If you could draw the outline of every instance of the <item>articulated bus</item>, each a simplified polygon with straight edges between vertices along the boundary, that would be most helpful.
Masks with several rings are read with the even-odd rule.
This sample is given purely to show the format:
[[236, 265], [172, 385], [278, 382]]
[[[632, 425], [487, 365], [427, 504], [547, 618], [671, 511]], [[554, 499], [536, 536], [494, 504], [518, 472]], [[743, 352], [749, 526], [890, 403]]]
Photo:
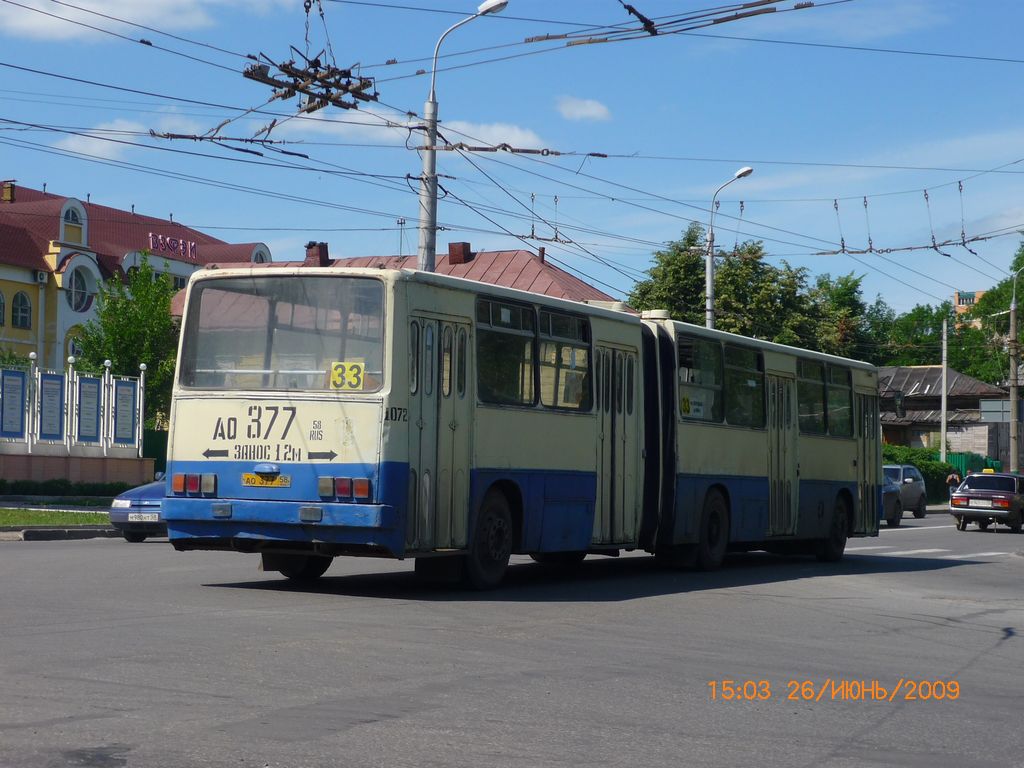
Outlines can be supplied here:
[[416, 573], [431, 578], [458, 576], [475, 589], [498, 585], [514, 552], [545, 564], [573, 564], [590, 555], [643, 549], [671, 563], [715, 569], [729, 550], [759, 550], [815, 554], [822, 560], [839, 560], [849, 536], [878, 535], [881, 470], [876, 371], [871, 365], [671, 321], [664, 313], [635, 314], [420, 271], [329, 267], [249, 268], [202, 270], [189, 283], [173, 398], [164, 514], [175, 549], [261, 553], [263, 568], [297, 580], [317, 579], [338, 555], [414, 558]]

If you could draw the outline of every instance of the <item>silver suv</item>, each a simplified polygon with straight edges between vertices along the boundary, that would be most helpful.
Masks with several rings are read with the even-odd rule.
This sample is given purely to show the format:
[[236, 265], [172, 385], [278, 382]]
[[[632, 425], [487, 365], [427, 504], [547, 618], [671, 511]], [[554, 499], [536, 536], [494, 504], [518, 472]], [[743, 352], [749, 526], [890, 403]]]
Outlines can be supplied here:
[[903, 509], [912, 510], [915, 518], [924, 518], [927, 513], [927, 492], [924, 478], [915, 466], [907, 464], [901, 465], [884, 465], [883, 470], [886, 477], [900, 486], [900, 501]]

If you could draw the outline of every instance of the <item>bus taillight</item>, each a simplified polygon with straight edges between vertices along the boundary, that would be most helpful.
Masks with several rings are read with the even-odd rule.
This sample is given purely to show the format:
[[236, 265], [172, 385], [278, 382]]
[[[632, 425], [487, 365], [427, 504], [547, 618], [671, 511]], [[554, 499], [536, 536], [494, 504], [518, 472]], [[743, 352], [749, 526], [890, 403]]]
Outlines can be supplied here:
[[185, 491], [185, 474], [175, 474], [172, 476], [171, 489], [173, 493], [183, 494]]
[[352, 480], [352, 494], [355, 499], [370, 499], [370, 480], [366, 478], [358, 478]]
[[188, 474], [186, 477], [186, 489], [189, 494], [198, 494], [200, 491], [200, 483], [201, 485], [200, 475]]
[[204, 496], [212, 496], [216, 495], [217, 487], [217, 474], [201, 474], [201, 491]]
[[326, 476], [318, 478], [318, 494], [323, 498], [333, 497], [341, 500], [358, 499], [362, 500], [370, 498], [371, 484], [369, 478], [361, 478], [333, 477]]

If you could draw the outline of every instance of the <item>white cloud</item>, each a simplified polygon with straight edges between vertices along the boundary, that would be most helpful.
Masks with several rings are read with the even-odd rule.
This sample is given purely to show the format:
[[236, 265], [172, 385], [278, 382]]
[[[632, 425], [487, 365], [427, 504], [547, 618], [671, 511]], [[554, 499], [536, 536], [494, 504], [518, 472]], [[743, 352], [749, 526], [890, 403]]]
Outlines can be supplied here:
[[[107, 159], [117, 159], [122, 157], [131, 147], [118, 141], [137, 142], [141, 141], [140, 137], [128, 135], [110, 134], [104, 133], [102, 138], [96, 138], [80, 135], [71, 135], [56, 142], [54, 146], [61, 149], [101, 157]], [[95, 125], [96, 131], [121, 131], [144, 132], [149, 129], [139, 123], [122, 119], [116, 119]]]
[[[384, 144], [399, 144], [405, 142], [409, 134], [406, 126], [418, 125], [419, 121], [403, 113], [387, 109], [377, 104], [367, 109], [351, 110], [339, 115], [337, 111], [326, 110], [310, 116], [284, 120], [280, 118], [281, 124], [273, 129], [270, 138], [313, 139], [330, 139], [349, 142], [370, 142]], [[252, 129], [250, 133], [269, 124], [270, 118], [260, 118], [258, 127]], [[297, 108], [297, 102], [290, 102], [286, 109]], [[414, 138], [412, 144], [422, 143]]]
[[[229, 6], [244, 6], [247, 11], [265, 12], [274, 6], [283, 6], [287, 0], [230, 0], [131, 0], [77, 0], [76, 5], [116, 18], [169, 31], [192, 30], [212, 26], [213, 22], [210, 12], [218, 7]], [[124, 34], [129, 33], [134, 37], [143, 31], [87, 12], [41, 0], [21, 0], [21, 4], [43, 12], [0, 3], [0, 34], [7, 36], [18, 36], [41, 40], [96, 39], [107, 36], [81, 25], [86, 24]]]
[[578, 121], [606, 121], [611, 119], [611, 112], [605, 105], [598, 101], [590, 99], [584, 99], [568, 96], [560, 96], [557, 103], [557, 108], [562, 117], [567, 120]]
[[443, 123], [440, 129], [443, 133], [445, 128], [450, 129], [446, 136], [452, 143], [461, 141], [469, 144], [477, 142], [492, 145], [508, 144], [517, 148], [533, 148], [540, 149], [546, 147], [544, 142], [533, 130], [506, 123], [473, 123], [462, 121], [451, 121]]
[[[901, 3], [881, 2], [835, 6], [831, 8], [810, 8], [790, 13], [765, 14], [756, 20], [757, 28], [755, 36], [762, 36], [766, 33], [775, 34], [827, 35], [830, 42], [863, 43], [896, 37], [945, 24], [949, 18], [942, 8], [943, 3], [935, 0], [901, 0]], [[733, 34], [732, 25], [724, 25], [720, 33], [727, 35]]]

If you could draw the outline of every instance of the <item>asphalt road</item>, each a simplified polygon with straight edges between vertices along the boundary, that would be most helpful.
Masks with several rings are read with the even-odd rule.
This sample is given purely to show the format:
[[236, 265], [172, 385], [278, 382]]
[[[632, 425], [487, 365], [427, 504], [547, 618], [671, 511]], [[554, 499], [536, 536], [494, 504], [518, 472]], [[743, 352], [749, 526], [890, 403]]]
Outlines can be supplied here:
[[[163, 539], [134, 545], [122, 541], [0, 542], [0, 764], [6, 768], [214, 766], [288, 768], [331, 766], [809, 766], [982, 766], [996, 768], [1024, 764], [1024, 534], [954, 530], [948, 515], [932, 515], [871, 539], [851, 541], [846, 560], [836, 565], [756, 554], [732, 556], [723, 570], [710, 574], [660, 570], [649, 557], [589, 558], [575, 576], [561, 578], [519, 557], [504, 589], [479, 595], [420, 586], [406, 562], [338, 559], [317, 587], [297, 590], [276, 574], [259, 573], [257, 556], [225, 553], [175, 553]], [[726, 679], [762, 700], [725, 700]]]

